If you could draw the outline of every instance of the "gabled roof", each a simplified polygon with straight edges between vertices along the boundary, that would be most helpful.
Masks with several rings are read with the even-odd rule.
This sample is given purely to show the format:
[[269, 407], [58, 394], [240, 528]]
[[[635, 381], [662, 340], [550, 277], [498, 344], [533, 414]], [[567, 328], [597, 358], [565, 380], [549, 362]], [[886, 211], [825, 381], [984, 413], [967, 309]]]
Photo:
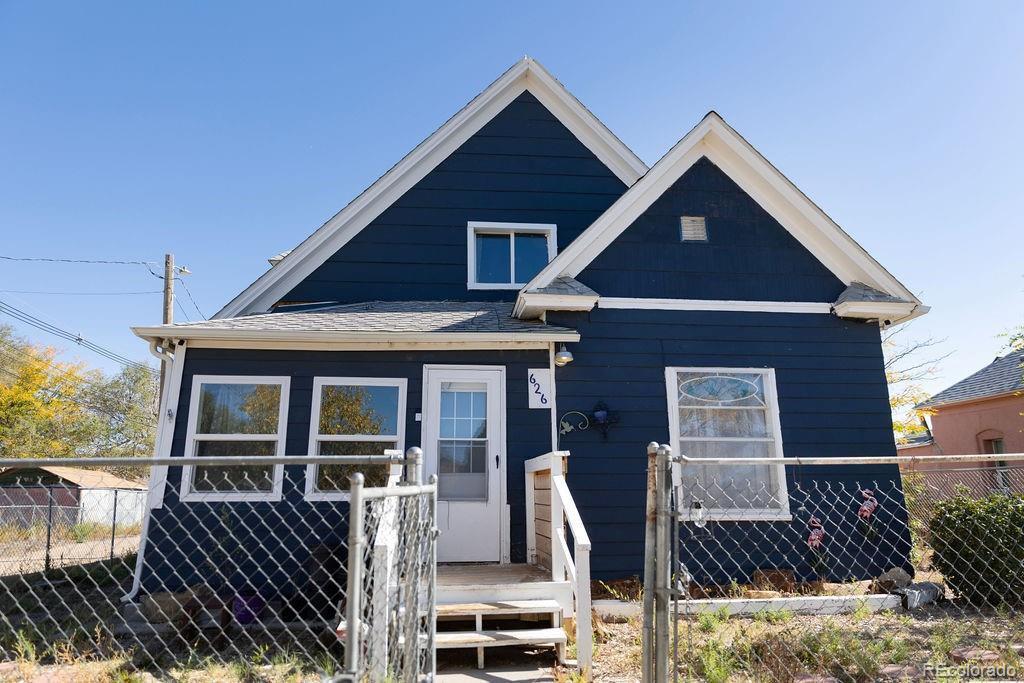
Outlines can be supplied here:
[[167, 338], [228, 341], [363, 342], [389, 343], [406, 341], [425, 342], [432, 340], [439, 342], [478, 341], [509, 342], [535, 341], [539, 342], [578, 341], [580, 336], [573, 329], [513, 318], [511, 302], [413, 301], [375, 301], [364, 303], [326, 306], [289, 312], [277, 312], [180, 324], [132, 328], [138, 336], [149, 339]]
[[264, 312], [370, 223], [403, 194], [411, 188], [523, 92], [528, 90], [603, 163], [628, 186], [647, 172], [647, 166], [538, 62], [529, 57], [525, 57], [514, 65], [349, 204], [261, 276], [217, 313], [213, 318], [226, 318], [254, 312]]
[[1019, 350], [997, 358], [988, 365], [973, 374], [942, 391], [916, 406], [919, 409], [937, 408], [945, 405], [1013, 394], [1024, 391], [1024, 350]]
[[915, 316], [927, 311], [918, 299], [773, 166], [715, 112], [709, 112], [704, 118], [582, 234], [554, 259], [523, 289], [523, 293], [535, 292], [549, 286], [555, 279], [563, 276], [576, 277], [609, 245], [698, 160], [705, 156], [723, 171], [841, 280], [848, 285], [859, 283], [875, 291], [913, 305]]

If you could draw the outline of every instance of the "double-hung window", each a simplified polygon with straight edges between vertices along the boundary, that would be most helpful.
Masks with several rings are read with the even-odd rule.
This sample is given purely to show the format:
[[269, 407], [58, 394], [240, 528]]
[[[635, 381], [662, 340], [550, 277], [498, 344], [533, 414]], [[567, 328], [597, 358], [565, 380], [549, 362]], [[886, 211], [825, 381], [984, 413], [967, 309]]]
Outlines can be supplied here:
[[[311, 454], [337, 456], [364, 456], [383, 455], [386, 450], [404, 450], [407, 379], [403, 378], [363, 378], [319, 377], [314, 380], [309, 450]], [[363, 472], [367, 486], [383, 486], [399, 473], [400, 467], [356, 462], [350, 464], [308, 465], [306, 473], [305, 497], [310, 500], [347, 500], [350, 485], [349, 477], [356, 472]]]
[[[676, 452], [694, 458], [749, 458], [766, 459], [783, 457], [780, 423], [774, 369], [694, 368], [666, 368], [666, 377], [673, 446]], [[695, 513], [699, 504], [707, 520], [769, 520], [790, 518], [784, 466], [767, 463], [684, 465], [683, 498], [681, 502]]]
[[[219, 457], [284, 456], [289, 386], [289, 377], [243, 376], [198, 376], [193, 376], [189, 421], [185, 450], [186, 462], [189, 457]], [[182, 500], [224, 501], [237, 500], [279, 500], [281, 495], [283, 466], [279, 465], [241, 465], [183, 466]]]
[[468, 227], [468, 288], [473, 289], [519, 289], [528, 282], [554, 258], [557, 247], [556, 226], [551, 224], [525, 224], [513, 223], [469, 222]]

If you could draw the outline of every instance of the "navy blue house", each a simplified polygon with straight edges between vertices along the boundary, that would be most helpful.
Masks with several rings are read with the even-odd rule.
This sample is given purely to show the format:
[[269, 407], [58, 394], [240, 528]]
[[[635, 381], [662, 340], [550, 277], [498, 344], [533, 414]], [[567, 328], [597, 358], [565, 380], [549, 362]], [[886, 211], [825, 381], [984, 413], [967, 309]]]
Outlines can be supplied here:
[[[237, 568], [236, 582], [283, 585], [303, 580], [304, 555], [330, 554], [342, 546], [347, 524], [346, 472], [309, 466], [189, 468], [188, 458], [201, 455], [368, 455], [421, 445], [427, 473], [439, 475], [440, 561], [528, 563], [525, 462], [550, 451], [569, 450], [567, 482], [592, 541], [591, 570], [594, 578], [619, 578], [642, 572], [646, 444], [656, 440], [696, 458], [895, 456], [879, 329], [926, 313], [926, 307], [713, 111], [649, 169], [540, 65], [527, 57], [506, 72], [370, 187], [272, 266], [209, 321], [134, 329], [168, 360], [157, 454], [182, 458], [182, 467], [160, 468], [154, 477], [136, 585], [142, 592], [198, 582], [209, 571], [211, 535], [232, 537], [243, 555], [249, 540], [267, 550], [267, 561]], [[707, 516], [740, 537], [752, 525], [807, 528], [796, 498], [803, 480], [846, 482], [899, 479], [895, 466], [793, 468], [772, 464], [704, 466], [696, 475]], [[906, 563], [908, 540], [897, 533], [889, 556], [851, 564], [864, 573]], [[575, 426], [599, 406], [614, 416], [610, 424], [560, 433], [563, 420]], [[811, 573], [804, 560], [764, 553], [764, 565]], [[298, 543], [280, 528], [314, 542]], [[740, 573], [764, 567], [736, 565]]]

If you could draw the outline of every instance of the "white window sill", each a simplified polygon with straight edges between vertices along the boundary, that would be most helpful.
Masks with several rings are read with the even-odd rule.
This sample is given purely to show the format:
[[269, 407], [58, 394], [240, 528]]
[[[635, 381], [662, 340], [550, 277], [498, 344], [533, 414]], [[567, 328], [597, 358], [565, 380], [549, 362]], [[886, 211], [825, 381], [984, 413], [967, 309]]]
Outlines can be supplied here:
[[469, 282], [467, 285], [467, 289], [472, 290], [519, 290], [523, 288], [526, 283], [521, 284], [511, 283], [481, 283]]
[[202, 502], [206, 503], [213, 502], [279, 502], [282, 497], [282, 492], [279, 488], [272, 491], [250, 492], [191, 492], [183, 494], [180, 498], [180, 502], [191, 503]]

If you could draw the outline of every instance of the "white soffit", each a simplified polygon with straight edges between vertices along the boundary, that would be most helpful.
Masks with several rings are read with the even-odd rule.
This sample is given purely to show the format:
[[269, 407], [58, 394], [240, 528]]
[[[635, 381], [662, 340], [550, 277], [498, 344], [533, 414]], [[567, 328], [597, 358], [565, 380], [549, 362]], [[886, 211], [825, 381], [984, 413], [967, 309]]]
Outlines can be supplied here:
[[617, 176], [629, 187], [648, 171], [645, 164], [541, 65], [530, 57], [525, 57], [508, 70], [373, 184], [214, 315], [214, 319], [234, 317], [256, 312], [265, 312], [431, 171], [524, 91], [529, 91]]
[[716, 112], [711, 112], [681, 140], [581, 235], [543, 269], [522, 291], [529, 291], [547, 286], [558, 276], [576, 277], [588, 265], [694, 164], [702, 157], [706, 157], [732, 179], [844, 283], [862, 282], [891, 295], [916, 303], [920, 301], [734, 130]]

